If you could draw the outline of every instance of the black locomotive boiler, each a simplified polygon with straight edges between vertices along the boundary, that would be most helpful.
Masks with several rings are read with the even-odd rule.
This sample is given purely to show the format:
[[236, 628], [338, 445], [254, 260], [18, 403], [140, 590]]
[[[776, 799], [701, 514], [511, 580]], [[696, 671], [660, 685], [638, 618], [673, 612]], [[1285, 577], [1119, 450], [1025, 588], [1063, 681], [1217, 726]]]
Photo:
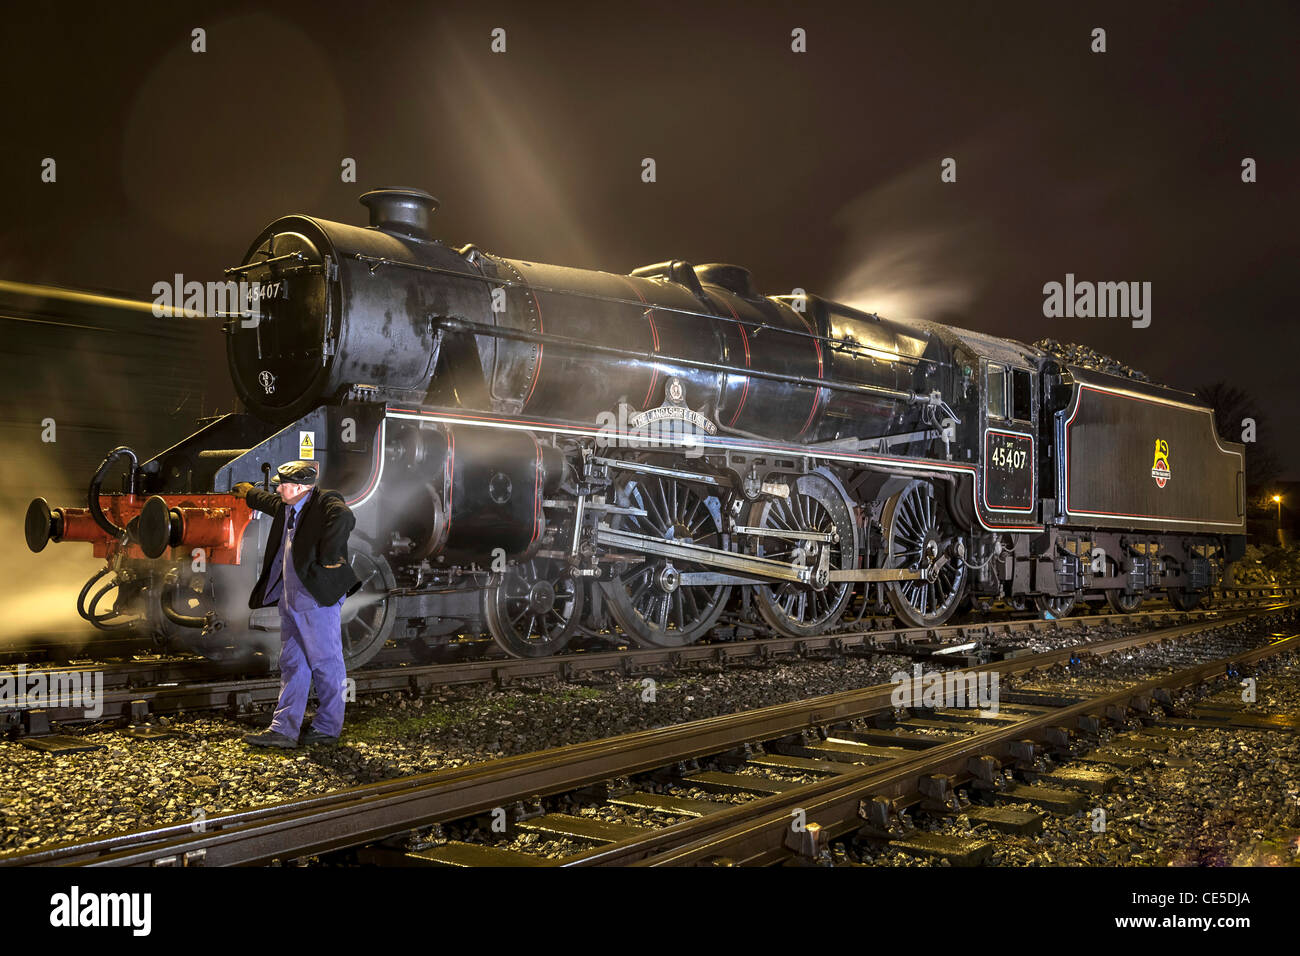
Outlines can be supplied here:
[[[116, 448], [93, 479], [86, 508], [52, 508], [40, 498], [28, 508], [27, 542], [36, 551], [50, 540], [90, 540], [107, 565], [82, 593], [80, 612], [99, 627], [136, 627], [215, 657], [245, 653], [278, 619], [245, 604], [268, 528], [228, 491], [238, 481], [263, 481], [281, 460], [317, 458], [324, 484], [343, 491], [357, 518], [350, 558], [366, 586], [344, 606], [345, 654], [355, 667], [391, 639], [419, 650], [486, 632], [510, 655], [539, 656], [562, 650], [575, 633], [614, 634], [640, 646], [678, 646], [699, 640], [724, 620], [794, 636], [825, 633], [874, 608], [917, 627], [944, 623], [966, 602], [1006, 597], [1064, 616], [1079, 599], [1104, 598], [1124, 612], [1161, 593], [1179, 608], [1195, 607], [1244, 544], [1243, 450], [1216, 435], [1211, 409], [1189, 394], [1073, 366], [1019, 342], [931, 323], [896, 321], [813, 296], [762, 296], [743, 267], [669, 260], [622, 275], [513, 260], [435, 240], [428, 231], [437, 200], [415, 189], [366, 192], [368, 227], [290, 215], [266, 226], [230, 277], [260, 284], [259, 315], [227, 319], [229, 373], [246, 410], [207, 421], [187, 439], [145, 460]], [[100, 487], [117, 460], [127, 464], [120, 492]]]

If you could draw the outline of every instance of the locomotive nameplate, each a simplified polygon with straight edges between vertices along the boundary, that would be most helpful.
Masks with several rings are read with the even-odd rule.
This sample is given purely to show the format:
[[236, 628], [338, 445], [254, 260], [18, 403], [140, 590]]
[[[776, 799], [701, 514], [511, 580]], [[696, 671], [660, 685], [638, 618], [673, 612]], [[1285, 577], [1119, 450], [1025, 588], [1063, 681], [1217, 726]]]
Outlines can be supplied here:
[[1035, 468], [1034, 439], [1030, 434], [991, 429], [985, 432], [983, 497], [985, 506], [989, 511], [1031, 513], [1034, 506], [1034, 472]]
[[665, 421], [679, 421], [687, 423], [711, 435], [716, 434], [716, 426], [704, 415], [683, 406], [671, 405], [665, 405], [632, 414], [627, 420], [630, 429], [639, 429], [645, 426]]

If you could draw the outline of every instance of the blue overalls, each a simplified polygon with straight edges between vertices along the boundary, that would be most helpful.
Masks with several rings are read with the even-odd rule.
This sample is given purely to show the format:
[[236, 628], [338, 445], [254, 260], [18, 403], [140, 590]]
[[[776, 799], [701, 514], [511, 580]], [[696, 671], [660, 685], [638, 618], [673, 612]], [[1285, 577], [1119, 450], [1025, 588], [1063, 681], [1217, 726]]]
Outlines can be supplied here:
[[310, 688], [314, 677], [318, 703], [313, 730], [336, 738], [341, 732], [345, 707], [344, 690], [346, 671], [342, 655], [341, 610], [345, 597], [326, 607], [321, 607], [302, 584], [294, 568], [292, 553], [294, 526], [303, 508], [316, 493], [314, 489], [293, 504], [286, 504], [284, 533], [280, 546], [280, 557], [266, 591], [268, 604], [278, 598], [282, 644], [279, 662], [282, 691], [269, 729], [294, 739], [299, 737]]

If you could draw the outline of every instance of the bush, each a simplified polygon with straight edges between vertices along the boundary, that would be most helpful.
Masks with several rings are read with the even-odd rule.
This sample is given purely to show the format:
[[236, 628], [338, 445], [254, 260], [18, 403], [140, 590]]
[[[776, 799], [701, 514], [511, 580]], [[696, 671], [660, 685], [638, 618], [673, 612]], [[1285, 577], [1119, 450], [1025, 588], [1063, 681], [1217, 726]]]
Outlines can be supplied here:
[[1232, 565], [1234, 585], [1242, 587], [1277, 585], [1290, 585], [1300, 583], [1300, 548], [1269, 546], [1262, 547], [1248, 546], [1243, 557]]

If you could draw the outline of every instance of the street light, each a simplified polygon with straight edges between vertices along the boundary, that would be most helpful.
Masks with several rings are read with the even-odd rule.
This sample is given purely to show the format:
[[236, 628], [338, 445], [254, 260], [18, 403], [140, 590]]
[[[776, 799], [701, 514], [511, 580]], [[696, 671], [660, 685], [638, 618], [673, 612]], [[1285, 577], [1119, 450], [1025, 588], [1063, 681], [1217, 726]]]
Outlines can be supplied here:
[[1282, 496], [1279, 494], [1274, 494], [1271, 499], [1277, 504], [1277, 520], [1279, 547], [1284, 544], [1283, 540], [1281, 520], [1282, 520], [1281, 511]]

